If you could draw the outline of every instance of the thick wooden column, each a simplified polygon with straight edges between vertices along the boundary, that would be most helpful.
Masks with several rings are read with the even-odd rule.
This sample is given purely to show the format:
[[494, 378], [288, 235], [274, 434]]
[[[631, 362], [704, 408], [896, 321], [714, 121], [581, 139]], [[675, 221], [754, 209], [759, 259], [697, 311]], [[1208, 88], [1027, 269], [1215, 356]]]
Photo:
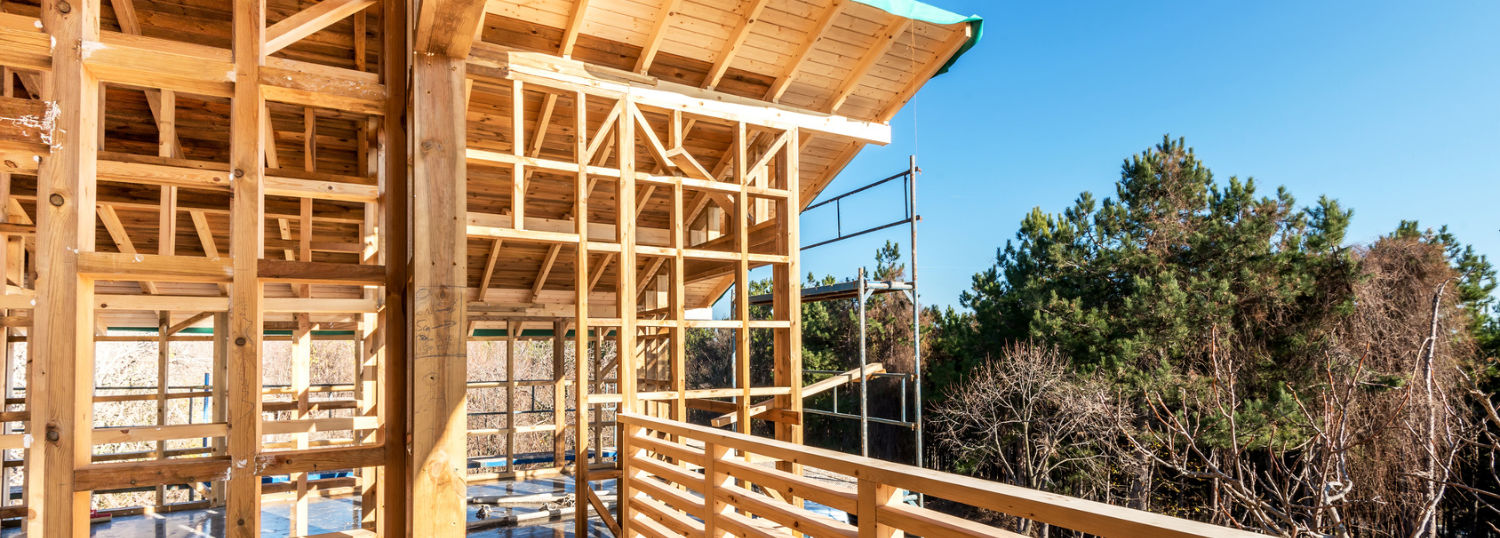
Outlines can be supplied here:
[[28, 393], [32, 446], [27, 451], [28, 535], [56, 537], [89, 535], [90, 492], [74, 492], [74, 469], [90, 464], [91, 444], [93, 373], [93, 282], [79, 278], [77, 265], [79, 253], [95, 250], [95, 178], [98, 139], [102, 128], [98, 115], [100, 82], [83, 67], [84, 44], [99, 38], [99, 0], [51, 0], [42, 2], [41, 21], [54, 40], [51, 81], [44, 85], [43, 98], [55, 102], [58, 109], [51, 155], [43, 160], [38, 180], [36, 269], [39, 276], [32, 339], [32, 370]]
[[230, 170], [232, 191], [230, 249], [234, 271], [230, 294], [227, 367], [230, 470], [225, 524], [228, 536], [239, 538], [258, 538], [260, 534], [260, 479], [256, 472], [255, 462], [261, 447], [262, 390], [261, 365], [263, 322], [262, 296], [257, 267], [263, 252], [264, 228], [264, 144], [267, 130], [264, 101], [259, 90], [259, 69], [264, 60], [265, 0], [233, 0], [233, 43], [235, 66], [235, 87], [231, 105]]
[[417, 146], [414, 164], [413, 203], [413, 236], [420, 239], [413, 244], [412, 465], [412, 534], [416, 536], [460, 536], [466, 531], [466, 341], [464, 330], [466, 303], [466, 226], [464, 60], [418, 53], [413, 60], [413, 136]]

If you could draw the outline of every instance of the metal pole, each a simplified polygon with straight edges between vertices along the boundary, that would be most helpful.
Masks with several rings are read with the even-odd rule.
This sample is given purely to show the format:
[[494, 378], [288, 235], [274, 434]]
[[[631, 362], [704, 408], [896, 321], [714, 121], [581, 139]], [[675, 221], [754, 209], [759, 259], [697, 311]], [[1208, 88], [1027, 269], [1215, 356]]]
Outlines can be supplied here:
[[865, 376], [864, 371], [867, 362], [866, 345], [866, 278], [865, 269], [861, 267], [858, 273], [858, 288], [859, 332], [859, 344], [860, 390], [859, 394], [860, 402], [860, 430], [859, 434], [861, 455], [868, 458], [868, 402], [867, 395], [869, 378]]
[[[919, 172], [915, 154], [909, 156], [908, 182], [909, 188], [909, 217], [911, 236], [910, 240], [911, 278], [911, 298], [913, 309], [913, 334], [915, 385], [914, 390], [915, 402], [915, 466], [925, 467], [923, 426], [923, 372], [920, 324], [921, 309], [918, 291], [918, 260], [917, 256], [918, 222], [920, 218], [917, 212], [917, 176]], [[925, 506], [925, 496], [919, 494], [918, 500], [919, 506]]]

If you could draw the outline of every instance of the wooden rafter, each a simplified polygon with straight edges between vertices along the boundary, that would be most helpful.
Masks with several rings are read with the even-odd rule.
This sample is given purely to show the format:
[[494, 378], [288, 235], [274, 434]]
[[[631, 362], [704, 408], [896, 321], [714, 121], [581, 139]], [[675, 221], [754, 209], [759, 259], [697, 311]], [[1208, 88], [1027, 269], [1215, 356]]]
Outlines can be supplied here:
[[576, 0], [573, 4], [573, 9], [559, 47], [559, 54], [564, 57], [571, 57], [573, 51], [582, 28], [585, 16], [591, 0]]
[[751, 29], [770, 0], [746, 0], [737, 25], [728, 38], [727, 42], [710, 69], [702, 87], [710, 90], [714, 89], [722, 79], [740, 48], [748, 37]]
[[847, 0], [833, 0], [820, 16], [809, 35], [809, 39], [802, 44], [795, 55], [793, 60], [771, 86], [766, 95], [766, 99], [772, 102], [780, 102], [781, 98], [801, 68], [806, 62], [818, 44], [837, 19], [842, 8]]
[[605, 271], [614, 259], [614, 253], [606, 253], [598, 263], [593, 272], [589, 278], [588, 288], [591, 292], [595, 288]]
[[542, 290], [561, 249], [561, 244], [553, 244], [549, 249], [546, 257], [543, 261], [539, 270], [534, 280], [531, 290], [531, 301], [536, 302], [540, 296]]
[[648, 73], [656, 55], [659, 50], [679, 6], [682, 0], [663, 0], [661, 7], [655, 16], [653, 26], [638, 58], [634, 68], [634, 72], [644, 75]]
[[898, 16], [892, 16], [892, 20], [877, 35], [877, 39], [873, 47], [866, 51], [858, 64], [853, 67], [838, 90], [832, 96], [828, 105], [823, 108], [825, 112], [834, 113], [840, 108], [864, 79], [866, 75], [895, 44], [900, 36], [905, 33], [912, 23], [911, 19]]
[[294, 43], [375, 4], [375, 0], [322, 0], [313, 5], [289, 16], [266, 28], [264, 54], [273, 54]]
[[895, 100], [877, 117], [882, 121], [889, 122], [895, 115], [915, 94], [918, 90], [942, 68], [948, 58], [952, 58], [964, 44], [968, 42], [971, 37], [972, 28], [966, 26], [960, 31], [954, 32], [953, 36], [939, 48], [935, 60], [929, 63], [927, 68], [915, 73], [913, 78], [899, 94]]
[[492, 242], [489, 253], [479, 284], [475, 289], [475, 295], [474, 300], [483, 302], [486, 291], [490, 288], [491, 279], [495, 269], [497, 261], [501, 252], [502, 240], [495, 238]]

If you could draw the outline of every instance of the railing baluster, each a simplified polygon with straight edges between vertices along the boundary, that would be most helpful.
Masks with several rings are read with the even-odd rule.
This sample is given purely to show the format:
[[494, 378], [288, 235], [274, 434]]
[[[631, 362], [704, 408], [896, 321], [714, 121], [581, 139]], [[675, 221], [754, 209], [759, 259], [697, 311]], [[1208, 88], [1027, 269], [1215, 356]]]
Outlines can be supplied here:
[[620, 423], [620, 434], [617, 438], [618, 451], [618, 458], [621, 463], [621, 476], [618, 482], [617, 501], [618, 516], [617, 520], [620, 526], [622, 538], [629, 538], [635, 535], [630, 505], [634, 502], [630, 487], [630, 483], [638, 469], [636, 463], [638, 457], [634, 448], [629, 441], [636, 432], [642, 429], [638, 426]]
[[702, 491], [704, 496], [704, 513], [701, 518], [705, 525], [705, 537], [710, 538], [719, 538], [729, 535], [720, 528], [719, 521], [720, 515], [728, 510], [728, 505], [718, 497], [717, 492], [729, 483], [729, 476], [719, 462], [729, 457], [729, 449], [707, 441], [704, 448], [704, 487]]
[[879, 507], [900, 502], [900, 489], [887, 485], [860, 476], [858, 480], [858, 525], [860, 538], [895, 538], [904, 536], [903, 532], [887, 525], [879, 524], [878, 519]]

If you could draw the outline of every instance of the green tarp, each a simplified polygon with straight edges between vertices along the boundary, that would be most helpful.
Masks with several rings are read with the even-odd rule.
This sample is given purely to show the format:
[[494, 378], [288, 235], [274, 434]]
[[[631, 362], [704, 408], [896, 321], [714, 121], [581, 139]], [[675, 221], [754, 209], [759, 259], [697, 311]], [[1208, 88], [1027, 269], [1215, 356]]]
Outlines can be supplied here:
[[854, 0], [857, 2], [877, 8], [892, 14], [914, 20], [943, 25], [966, 23], [971, 27], [970, 38], [944, 64], [935, 74], [939, 75], [948, 71], [956, 60], [980, 41], [983, 31], [983, 19], [976, 15], [964, 16], [924, 3], [913, 0]]

